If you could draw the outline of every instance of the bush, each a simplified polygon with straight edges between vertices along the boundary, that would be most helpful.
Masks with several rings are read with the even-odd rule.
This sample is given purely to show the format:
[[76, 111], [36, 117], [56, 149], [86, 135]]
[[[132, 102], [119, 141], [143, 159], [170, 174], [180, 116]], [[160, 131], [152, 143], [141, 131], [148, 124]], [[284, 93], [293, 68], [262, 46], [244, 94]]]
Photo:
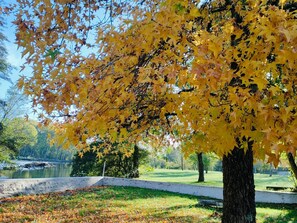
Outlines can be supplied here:
[[80, 157], [77, 152], [73, 161], [73, 165], [72, 169], [71, 176], [102, 176], [103, 174], [104, 162], [105, 164], [105, 171], [104, 175], [107, 176], [118, 177], [135, 178], [139, 177], [139, 172], [138, 168], [140, 162], [146, 158], [148, 154], [147, 151], [141, 149], [136, 146], [135, 145], [133, 153], [130, 157], [125, 156], [124, 154], [116, 150], [112, 153], [107, 154], [102, 158], [98, 160], [97, 152], [93, 151], [89, 151], [84, 153], [82, 157]]
[[167, 162], [166, 165], [166, 169], [180, 169], [181, 167], [179, 163], [173, 162]]
[[154, 168], [146, 164], [142, 164], [144, 165], [140, 165], [139, 170], [140, 175], [150, 173], [154, 171]]

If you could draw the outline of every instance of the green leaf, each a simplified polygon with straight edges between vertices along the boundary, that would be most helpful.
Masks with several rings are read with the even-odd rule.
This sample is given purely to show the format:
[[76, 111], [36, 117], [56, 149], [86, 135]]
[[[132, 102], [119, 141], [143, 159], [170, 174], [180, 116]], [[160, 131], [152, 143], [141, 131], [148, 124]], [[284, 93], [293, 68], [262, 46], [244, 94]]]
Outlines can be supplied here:
[[56, 49], [57, 50], [51, 51], [53, 50], [47, 50], [47, 53], [43, 56], [46, 57], [50, 56], [52, 60], [55, 60], [56, 56], [62, 53], [60, 51]]
[[178, 12], [183, 13], [184, 12], [186, 8], [180, 3], [176, 4], [175, 5], [175, 10]]

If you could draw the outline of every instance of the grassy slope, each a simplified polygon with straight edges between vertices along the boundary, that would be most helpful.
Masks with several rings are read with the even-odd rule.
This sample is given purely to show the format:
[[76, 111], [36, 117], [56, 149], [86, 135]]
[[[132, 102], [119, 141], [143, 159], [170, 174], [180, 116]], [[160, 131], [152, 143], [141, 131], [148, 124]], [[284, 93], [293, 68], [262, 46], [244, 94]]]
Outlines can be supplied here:
[[[98, 187], [89, 189], [72, 191], [68, 191], [61, 193], [53, 193], [45, 195], [27, 196], [4, 199], [0, 199], [0, 222], [4, 223], [9, 222], [31, 222], [40, 223], [46, 222], [50, 223], [57, 222], [65, 223], [86, 222], [91, 222], [93, 223], [100, 222], [187, 222], [216, 223], [221, 221], [221, 209], [219, 209], [197, 206], [197, 197], [152, 190], [127, 187]], [[266, 205], [257, 206], [257, 222], [262, 223], [270, 223], [275, 222], [280, 223], [297, 222], [297, 211], [296, 206]]]
[[[200, 185], [211, 186], [216, 186], [223, 187], [222, 180], [222, 172], [209, 171], [205, 176], [205, 182], [201, 183], [197, 183], [198, 175], [197, 171], [187, 170], [181, 170], [156, 169], [152, 172], [149, 172], [141, 175], [139, 179], [146, 180], [168, 182], [180, 183]], [[275, 186], [294, 187], [293, 183], [288, 176], [274, 175], [270, 178], [268, 174], [255, 174], [255, 185], [257, 190], [265, 190], [267, 186]]]

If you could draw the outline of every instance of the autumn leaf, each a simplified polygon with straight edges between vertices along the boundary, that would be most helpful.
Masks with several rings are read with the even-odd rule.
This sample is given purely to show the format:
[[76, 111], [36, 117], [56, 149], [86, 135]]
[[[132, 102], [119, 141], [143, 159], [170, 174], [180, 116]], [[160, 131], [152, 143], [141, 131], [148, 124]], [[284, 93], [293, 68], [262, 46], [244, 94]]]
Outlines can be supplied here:
[[57, 56], [58, 55], [62, 53], [58, 50], [56, 48], [55, 50], [51, 51], [53, 50], [47, 50], [47, 53], [43, 56], [45, 57], [49, 57], [54, 61]]

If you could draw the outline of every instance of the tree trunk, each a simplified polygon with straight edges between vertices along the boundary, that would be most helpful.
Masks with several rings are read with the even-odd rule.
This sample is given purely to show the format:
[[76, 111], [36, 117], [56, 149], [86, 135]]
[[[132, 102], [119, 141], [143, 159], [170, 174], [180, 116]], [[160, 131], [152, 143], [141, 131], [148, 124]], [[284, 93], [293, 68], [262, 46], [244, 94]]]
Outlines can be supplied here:
[[197, 154], [198, 166], [198, 174], [199, 174], [198, 178], [198, 182], [204, 182], [204, 170], [203, 157], [202, 153], [195, 153]]
[[293, 153], [287, 153], [287, 157], [289, 161], [292, 173], [294, 174], [295, 180], [297, 180], [297, 166], [295, 162], [295, 160], [292, 154]]
[[135, 144], [134, 149], [132, 160], [132, 171], [131, 169], [132, 173], [130, 174], [130, 178], [139, 178], [139, 158], [140, 154], [139, 153], [139, 149], [137, 145], [136, 146]]
[[252, 142], [249, 142], [248, 149], [245, 154], [243, 149], [235, 147], [231, 154], [223, 157], [223, 185], [224, 183], [223, 195], [224, 199], [223, 204], [223, 212], [222, 223], [256, 223], [255, 192], [253, 169], [253, 159]]
[[181, 169], [183, 172], [184, 168], [184, 158], [182, 152], [181, 154]]

